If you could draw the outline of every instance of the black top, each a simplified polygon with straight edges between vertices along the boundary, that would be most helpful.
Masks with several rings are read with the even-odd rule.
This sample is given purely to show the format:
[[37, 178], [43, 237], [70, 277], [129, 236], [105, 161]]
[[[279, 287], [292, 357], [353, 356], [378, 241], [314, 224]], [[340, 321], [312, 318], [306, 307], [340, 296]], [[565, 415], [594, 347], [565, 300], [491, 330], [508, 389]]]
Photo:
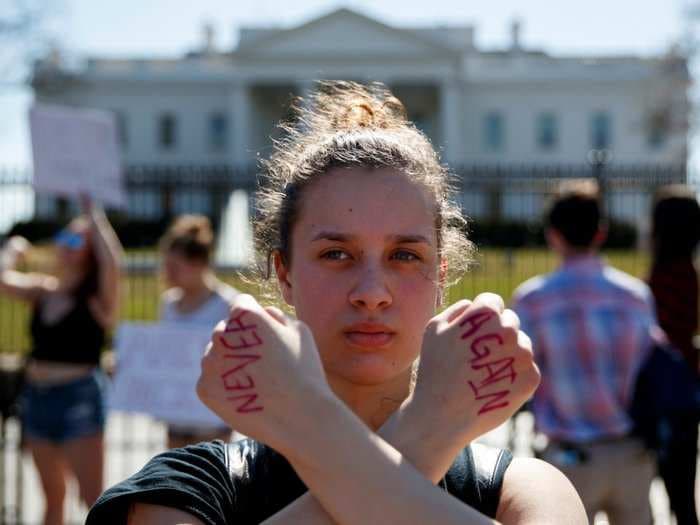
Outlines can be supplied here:
[[[132, 503], [139, 502], [166, 506], [190, 513], [208, 525], [241, 525], [258, 524], [281, 510], [308, 490], [285, 458], [274, 450], [254, 440], [246, 439], [228, 445], [220, 441], [206, 442], [166, 452], [153, 458], [142, 470], [103, 493], [92, 508], [87, 518], [86, 525], [123, 525], [126, 521], [128, 511]], [[495, 517], [505, 471], [512, 459], [510, 452], [473, 443], [461, 452], [440, 484], [441, 488], [477, 510], [491, 517]]]
[[41, 311], [42, 307], [39, 301], [34, 308], [30, 327], [33, 343], [32, 358], [38, 360], [70, 363], [99, 365], [101, 350], [105, 342], [105, 330], [92, 315], [86, 300], [76, 299], [73, 307], [65, 316], [55, 323], [45, 323], [42, 319]]

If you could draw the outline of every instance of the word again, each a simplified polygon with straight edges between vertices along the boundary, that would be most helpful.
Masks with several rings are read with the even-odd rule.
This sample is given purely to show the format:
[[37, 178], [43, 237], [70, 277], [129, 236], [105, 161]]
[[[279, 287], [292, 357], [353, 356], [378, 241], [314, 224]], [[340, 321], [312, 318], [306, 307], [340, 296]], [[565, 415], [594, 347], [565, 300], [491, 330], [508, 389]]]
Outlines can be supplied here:
[[[515, 359], [511, 357], [498, 357], [493, 353], [503, 347], [503, 339], [498, 333], [489, 333], [473, 338], [470, 345], [472, 356], [469, 363], [472, 370], [484, 372], [483, 380], [477, 381], [467, 380], [476, 401], [484, 401], [478, 412], [479, 415], [508, 406], [511, 390], [507, 387], [515, 382], [517, 375], [513, 367]], [[481, 327], [496, 316], [495, 312], [488, 311], [476, 313], [466, 318], [460, 323], [461, 327], [467, 327], [460, 337], [464, 340], [475, 335]]]

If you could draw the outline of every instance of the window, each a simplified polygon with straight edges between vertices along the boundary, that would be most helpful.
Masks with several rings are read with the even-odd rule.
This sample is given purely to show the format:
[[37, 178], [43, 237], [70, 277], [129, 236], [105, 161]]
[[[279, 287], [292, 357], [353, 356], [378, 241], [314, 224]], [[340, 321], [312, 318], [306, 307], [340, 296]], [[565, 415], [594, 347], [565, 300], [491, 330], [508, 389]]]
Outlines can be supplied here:
[[558, 124], [556, 116], [552, 113], [547, 112], [537, 115], [535, 135], [536, 133], [536, 144], [538, 149], [544, 151], [550, 151], [555, 149], [558, 144]]
[[158, 143], [161, 149], [172, 149], [176, 146], [177, 132], [177, 121], [175, 115], [168, 113], [160, 115], [158, 122]]
[[217, 112], [209, 115], [208, 126], [208, 143], [211, 150], [216, 151], [222, 151], [226, 149], [228, 144], [228, 116], [221, 112]]
[[503, 115], [499, 112], [494, 111], [486, 114], [483, 121], [483, 132], [484, 146], [487, 151], [502, 151], [504, 148], [504, 120]]
[[123, 148], [121, 149], [126, 149], [129, 141], [127, 116], [124, 112], [119, 110], [115, 110], [114, 114], [118, 144]]
[[611, 147], [612, 141], [612, 124], [610, 115], [605, 112], [598, 112], [593, 115], [591, 119], [591, 147], [594, 149], [607, 149]]
[[667, 138], [670, 118], [669, 119], [668, 111], [662, 110], [656, 110], [648, 118], [647, 142], [649, 149], [656, 150], [662, 148], [665, 143]]

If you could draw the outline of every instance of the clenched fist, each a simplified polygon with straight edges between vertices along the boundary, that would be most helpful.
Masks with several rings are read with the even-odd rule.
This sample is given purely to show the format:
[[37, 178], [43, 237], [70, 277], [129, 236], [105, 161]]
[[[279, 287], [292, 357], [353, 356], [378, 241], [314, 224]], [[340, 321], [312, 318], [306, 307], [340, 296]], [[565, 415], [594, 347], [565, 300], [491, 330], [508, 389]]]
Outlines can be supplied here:
[[533, 393], [539, 384], [540, 374], [534, 362], [530, 340], [519, 328], [519, 320], [514, 312], [505, 309], [501, 298], [493, 294], [482, 294], [473, 301], [459, 301], [435, 317], [428, 323], [424, 337], [416, 387], [410, 402], [419, 410], [425, 412], [430, 421], [425, 424], [450, 431], [467, 443], [505, 422]]
[[295, 429], [300, 414], [306, 412], [318, 397], [332, 396], [325, 377], [312, 334], [304, 323], [286, 318], [278, 309], [261, 307], [252, 296], [241, 294], [234, 301], [229, 319], [220, 323], [213, 332], [212, 339], [202, 360], [201, 374], [197, 386], [197, 393], [204, 403], [230, 425], [243, 433], [281, 450], [288, 448], [289, 443], [283, 442], [286, 436], [293, 436], [295, 430], [304, 433], [306, 429]]

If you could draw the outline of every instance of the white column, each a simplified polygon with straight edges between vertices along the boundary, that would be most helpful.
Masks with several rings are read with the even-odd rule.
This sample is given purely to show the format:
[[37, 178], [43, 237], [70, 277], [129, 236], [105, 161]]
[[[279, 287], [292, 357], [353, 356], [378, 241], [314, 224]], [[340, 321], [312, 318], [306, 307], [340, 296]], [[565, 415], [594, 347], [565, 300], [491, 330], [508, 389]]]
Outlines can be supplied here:
[[245, 82], [241, 82], [234, 85], [230, 97], [230, 111], [232, 123], [232, 135], [231, 162], [234, 165], [248, 165], [254, 161], [251, 146], [251, 133], [252, 129], [250, 116], [252, 112], [251, 106], [252, 102], [250, 95], [250, 88]]
[[457, 163], [463, 161], [463, 151], [464, 147], [462, 143], [463, 139], [461, 129], [462, 116], [461, 87], [457, 80], [451, 80], [444, 81], [440, 86], [440, 115], [441, 143], [443, 150], [443, 160], [448, 162]]

